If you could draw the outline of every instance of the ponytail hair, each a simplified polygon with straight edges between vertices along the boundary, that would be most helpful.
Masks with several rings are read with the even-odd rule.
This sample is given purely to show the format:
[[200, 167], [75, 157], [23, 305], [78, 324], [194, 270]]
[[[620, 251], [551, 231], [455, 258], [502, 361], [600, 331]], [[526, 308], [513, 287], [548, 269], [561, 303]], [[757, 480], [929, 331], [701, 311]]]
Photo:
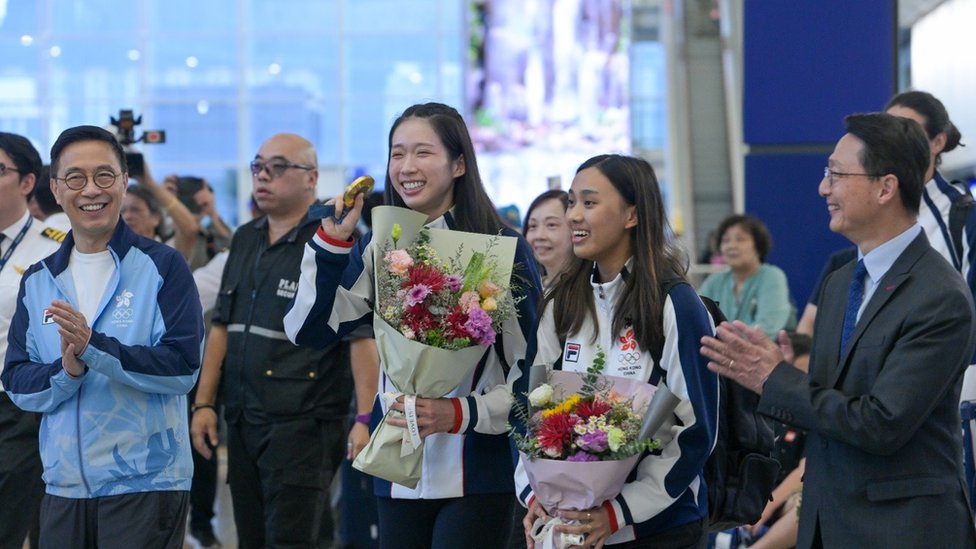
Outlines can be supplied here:
[[949, 118], [946, 108], [940, 100], [928, 92], [914, 90], [900, 93], [892, 98], [888, 103], [885, 110], [898, 106], [910, 109], [916, 112], [925, 119], [924, 129], [930, 141], [934, 139], [941, 133], [946, 133], [946, 142], [944, 147], [936, 156], [935, 164], [940, 166], [942, 153], [950, 152], [959, 146], [964, 146], [961, 142], [961, 133]]

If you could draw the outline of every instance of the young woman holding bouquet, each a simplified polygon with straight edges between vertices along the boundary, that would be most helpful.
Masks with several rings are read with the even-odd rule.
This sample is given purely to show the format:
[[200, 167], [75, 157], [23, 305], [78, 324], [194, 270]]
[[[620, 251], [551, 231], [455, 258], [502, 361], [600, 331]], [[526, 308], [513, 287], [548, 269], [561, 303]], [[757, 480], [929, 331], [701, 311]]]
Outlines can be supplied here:
[[[714, 333], [710, 317], [694, 290], [688, 284], [675, 284], [665, 295], [663, 281], [683, 276], [684, 264], [674, 245], [654, 171], [645, 160], [617, 155], [600, 155], [581, 164], [569, 192], [567, 219], [573, 234], [573, 251], [578, 260], [547, 294], [537, 335], [535, 366], [584, 372], [601, 350], [606, 356], [603, 374], [666, 385], [680, 400], [670, 420], [654, 435], [663, 445], [660, 451], [642, 456], [618, 496], [585, 510], [544, 509], [535, 497], [520, 464], [516, 479], [519, 498], [530, 508], [523, 522], [529, 547], [534, 547], [530, 533], [536, 518], [548, 519], [550, 514], [579, 524], [555, 526], [555, 533], [584, 535], [582, 546], [678, 548], [704, 547], [707, 537], [707, 494], [701, 472], [716, 439], [719, 391], [717, 377], [706, 369], [707, 360], [699, 353], [699, 337]], [[663, 350], [659, 365], [651, 355], [654, 348]], [[516, 395], [528, 390], [516, 386]]]
[[[423, 444], [422, 476], [415, 489], [377, 479], [375, 483], [379, 512], [380, 546], [394, 548], [505, 547], [513, 514], [512, 456], [506, 430], [511, 403], [512, 383], [534, 351], [536, 311], [541, 286], [532, 253], [525, 240], [503, 223], [482, 185], [470, 136], [458, 111], [440, 103], [412, 105], [394, 122], [389, 135], [389, 151], [385, 203], [426, 214], [428, 227], [519, 238], [510, 287], [517, 300], [518, 317], [506, 320], [494, 346], [487, 348], [473, 374], [452, 392], [439, 399], [416, 398], [416, 411]], [[359, 325], [372, 322], [373, 305], [377, 300], [370, 234], [354, 243], [351, 238], [364, 201], [358, 195], [354, 205], [340, 224], [327, 217], [313, 240], [307, 245], [297, 296], [284, 324], [290, 338], [298, 344], [325, 345]], [[380, 376], [379, 394], [395, 391], [385, 374]], [[371, 418], [374, 426], [387, 410], [377, 401]], [[405, 422], [389, 418], [389, 425], [405, 426]], [[336, 204], [337, 218], [344, 208], [341, 199]], [[402, 398], [391, 407], [403, 412]]]

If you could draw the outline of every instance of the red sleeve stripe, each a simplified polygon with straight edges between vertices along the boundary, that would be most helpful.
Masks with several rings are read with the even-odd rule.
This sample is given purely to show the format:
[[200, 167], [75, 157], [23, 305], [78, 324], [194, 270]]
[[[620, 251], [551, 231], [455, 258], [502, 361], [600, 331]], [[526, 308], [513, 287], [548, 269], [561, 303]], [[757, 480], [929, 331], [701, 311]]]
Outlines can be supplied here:
[[353, 239], [343, 240], [338, 240], [333, 238], [326, 234], [321, 226], [316, 230], [316, 235], [324, 242], [329, 245], [344, 248], [352, 248], [356, 242]]
[[460, 402], [458, 398], [451, 398], [450, 400], [454, 408], [455, 417], [453, 426], [450, 432], [453, 433], [458, 433], [460, 429], [463, 419], [463, 413], [462, 408]]
[[606, 509], [610, 525], [610, 530], [611, 534], [616, 532], [619, 528], [619, 527], [613, 507], [612, 503], [608, 500], [603, 502], [602, 506]]

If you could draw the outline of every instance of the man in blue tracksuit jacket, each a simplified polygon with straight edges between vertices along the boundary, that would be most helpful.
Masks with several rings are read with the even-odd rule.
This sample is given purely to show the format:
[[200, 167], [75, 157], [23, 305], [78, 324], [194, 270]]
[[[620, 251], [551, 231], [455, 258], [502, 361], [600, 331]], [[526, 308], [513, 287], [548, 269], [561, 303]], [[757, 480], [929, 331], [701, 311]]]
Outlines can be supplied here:
[[81, 126], [64, 131], [52, 148], [52, 190], [71, 221], [72, 230], [59, 250], [24, 273], [11, 326], [2, 382], [13, 402], [24, 410], [41, 412], [40, 447], [46, 490], [41, 509], [41, 547], [75, 548], [100, 547], [182, 547], [192, 473], [185, 396], [195, 382], [199, 370], [203, 321], [198, 295], [185, 260], [173, 249], [135, 234], [119, 218], [128, 178], [124, 153], [112, 134], [95, 126]]

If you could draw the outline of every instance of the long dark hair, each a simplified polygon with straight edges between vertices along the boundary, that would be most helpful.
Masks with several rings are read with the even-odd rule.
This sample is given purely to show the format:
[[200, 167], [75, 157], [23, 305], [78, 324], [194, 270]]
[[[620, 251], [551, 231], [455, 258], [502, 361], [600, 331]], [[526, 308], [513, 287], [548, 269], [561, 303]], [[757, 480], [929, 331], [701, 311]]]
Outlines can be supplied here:
[[[662, 285], [664, 278], [677, 277], [684, 278], [687, 269], [684, 255], [675, 244], [656, 177], [651, 165], [642, 159], [619, 155], [599, 155], [586, 161], [577, 169], [577, 173], [589, 168], [595, 168], [610, 181], [628, 205], [635, 206], [638, 223], [629, 233], [633, 260], [629, 269], [625, 267], [624, 290], [618, 296], [611, 328], [613, 334], [622, 333], [627, 326], [632, 326], [638, 344], [645, 350], [663, 342], [663, 309], [665, 298]], [[597, 320], [591, 280], [595, 262], [577, 258], [569, 269], [568, 274], [560, 279], [545, 299], [543, 309], [552, 301], [556, 332], [561, 339], [580, 331], [587, 315], [596, 326]]]
[[[463, 158], [466, 172], [454, 180], [454, 218], [457, 228], [462, 231], [486, 234], [497, 234], [506, 226], [493, 205], [484, 188], [478, 168], [473, 145], [465, 123], [458, 111], [451, 107], [440, 103], [416, 104], [408, 108], [394, 121], [388, 136], [388, 153], [392, 146], [392, 138], [398, 126], [405, 120], [413, 117], [427, 120], [445, 147], [451, 161]], [[388, 157], [385, 192], [385, 202], [392, 206], [407, 207], [405, 203], [395, 189], [389, 175], [389, 155]]]
[[897, 105], [914, 110], [926, 119], [924, 128], [929, 140], [933, 140], [939, 133], [946, 132], [946, 143], [941, 152], [936, 156], [935, 165], [940, 166], [942, 153], [949, 152], [961, 145], [961, 133], [949, 118], [946, 108], [940, 100], [928, 92], [915, 90], [900, 93], [892, 98], [886, 106], [886, 110]]

